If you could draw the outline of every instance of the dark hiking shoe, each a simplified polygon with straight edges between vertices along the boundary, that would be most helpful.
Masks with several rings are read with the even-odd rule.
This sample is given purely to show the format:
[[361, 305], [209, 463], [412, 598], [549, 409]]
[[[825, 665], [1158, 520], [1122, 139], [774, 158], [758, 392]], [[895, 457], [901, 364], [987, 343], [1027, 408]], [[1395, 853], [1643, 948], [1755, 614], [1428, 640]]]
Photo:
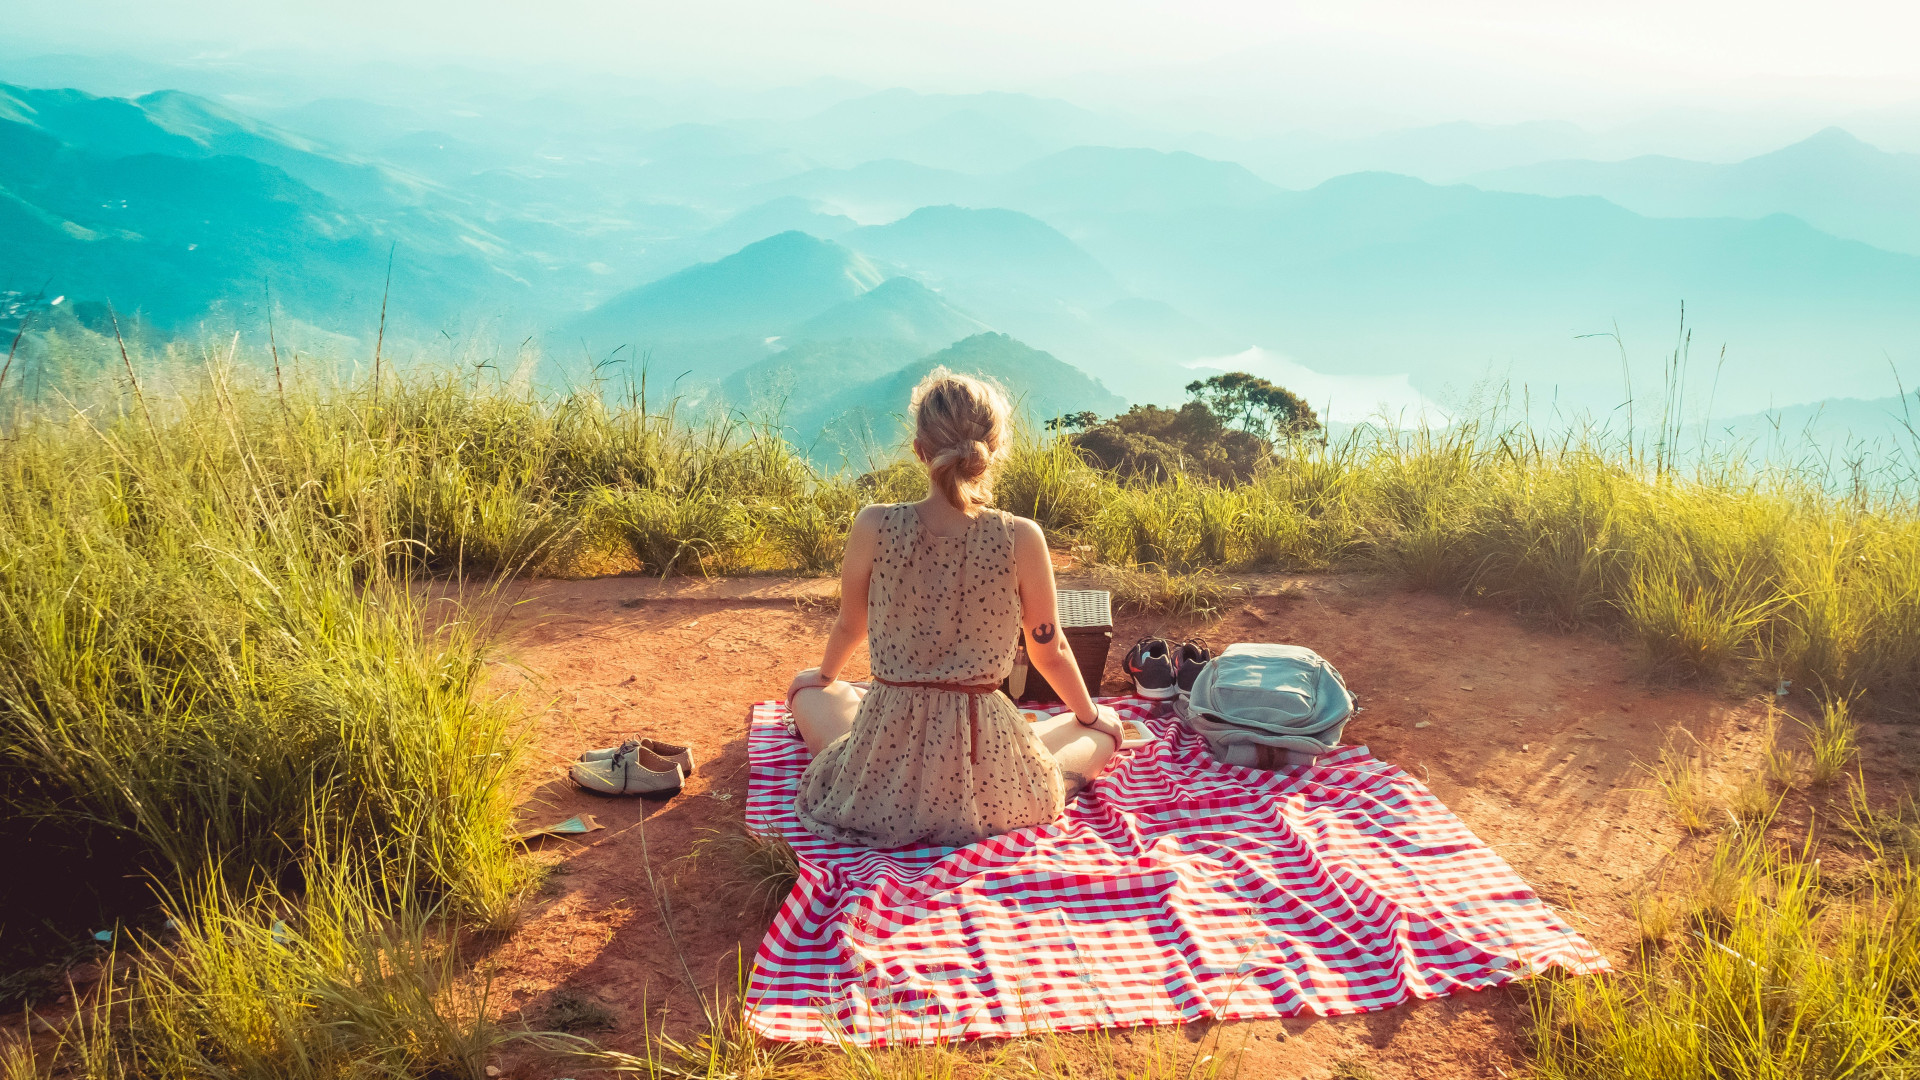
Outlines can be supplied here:
[[1148, 638], [1140, 641], [1129, 651], [1124, 661], [1125, 670], [1133, 680], [1138, 696], [1154, 700], [1166, 700], [1175, 697], [1178, 691], [1171, 644], [1164, 639]]
[[1181, 643], [1174, 651], [1173, 659], [1176, 671], [1177, 695], [1183, 702], [1189, 699], [1196, 679], [1212, 658], [1211, 650], [1203, 643], [1190, 641]]

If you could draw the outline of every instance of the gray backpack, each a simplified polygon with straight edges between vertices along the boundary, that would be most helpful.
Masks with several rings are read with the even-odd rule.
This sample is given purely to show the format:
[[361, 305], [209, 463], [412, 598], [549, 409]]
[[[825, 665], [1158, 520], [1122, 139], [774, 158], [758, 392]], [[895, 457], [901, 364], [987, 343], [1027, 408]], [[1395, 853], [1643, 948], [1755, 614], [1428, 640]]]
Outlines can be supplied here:
[[1284, 750], [1291, 765], [1307, 762], [1338, 745], [1344, 725], [1355, 710], [1355, 701], [1338, 672], [1326, 660], [1310, 649], [1292, 645], [1239, 643], [1229, 646], [1207, 665], [1195, 679], [1189, 700], [1176, 708], [1192, 730], [1206, 738], [1216, 759], [1235, 764], [1253, 764], [1261, 746]]

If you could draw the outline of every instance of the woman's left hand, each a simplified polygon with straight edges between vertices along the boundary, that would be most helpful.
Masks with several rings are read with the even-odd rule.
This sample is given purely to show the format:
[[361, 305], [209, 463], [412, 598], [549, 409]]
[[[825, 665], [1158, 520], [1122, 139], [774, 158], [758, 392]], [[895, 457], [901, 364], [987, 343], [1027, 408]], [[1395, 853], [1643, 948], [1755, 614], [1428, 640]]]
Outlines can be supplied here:
[[812, 687], [826, 687], [832, 685], [835, 680], [826, 676], [817, 666], [802, 671], [795, 675], [786, 694], [786, 706], [791, 709], [794, 697], [800, 690]]
[[1109, 736], [1113, 741], [1117, 750], [1124, 741], [1124, 732], [1117, 711], [1110, 706], [1095, 703], [1095, 715], [1092, 722], [1082, 721], [1082, 726]]

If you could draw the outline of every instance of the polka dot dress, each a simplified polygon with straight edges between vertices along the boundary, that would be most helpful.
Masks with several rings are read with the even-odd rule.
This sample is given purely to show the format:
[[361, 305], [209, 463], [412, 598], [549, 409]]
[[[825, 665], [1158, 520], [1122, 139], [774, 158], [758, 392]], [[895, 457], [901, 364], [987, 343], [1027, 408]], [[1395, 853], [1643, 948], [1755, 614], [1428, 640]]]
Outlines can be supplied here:
[[[1058, 766], [1010, 700], [998, 692], [978, 697], [977, 733], [969, 722], [969, 695], [946, 690], [876, 684], [862, 701], [852, 729], [810, 763], [801, 780], [795, 806], [802, 826], [823, 839], [887, 849], [922, 844], [956, 846], [1057, 818], [1064, 807], [1064, 785]], [[971, 685], [998, 683], [1010, 673], [1020, 631], [1020, 607], [1013, 550], [1012, 515], [983, 509], [963, 534], [945, 538], [927, 531], [911, 503], [887, 508], [869, 589], [871, 670], [880, 680]]]

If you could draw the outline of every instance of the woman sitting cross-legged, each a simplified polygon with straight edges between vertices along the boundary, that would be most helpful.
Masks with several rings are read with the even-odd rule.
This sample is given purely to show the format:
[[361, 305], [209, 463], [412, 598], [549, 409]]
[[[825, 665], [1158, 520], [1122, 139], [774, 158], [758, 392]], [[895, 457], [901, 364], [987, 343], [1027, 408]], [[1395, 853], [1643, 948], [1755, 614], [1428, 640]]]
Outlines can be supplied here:
[[[868, 506], [854, 520], [844, 561], [841, 609], [819, 666], [796, 675], [787, 694], [794, 720], [813, 757], [801, 780], [795, 806], [802, 826], [824, 839], [886, 849], [921, 844], [956, 846], [1058, 818], [1066, 799], [1104, 769], [1122, 738], [1117, 713], [1092, 701], [1059, 626], [1053, 570], [1043, 533], [1035, 522], [987, 507], [993, 470], [1007, 450], [1009, 405], [997, 387], [938, 368], [913, 391], [914, 451], [929, 473], [930, 494], [918, 503]], [[1072, 713], [1031, 724], [997, 688], [1011, 671], [1024, 626], [1029, 663], [1055, 688]], [[837, 678], [863, 637], [869, 640], [872, 689], [853, 686]]]

